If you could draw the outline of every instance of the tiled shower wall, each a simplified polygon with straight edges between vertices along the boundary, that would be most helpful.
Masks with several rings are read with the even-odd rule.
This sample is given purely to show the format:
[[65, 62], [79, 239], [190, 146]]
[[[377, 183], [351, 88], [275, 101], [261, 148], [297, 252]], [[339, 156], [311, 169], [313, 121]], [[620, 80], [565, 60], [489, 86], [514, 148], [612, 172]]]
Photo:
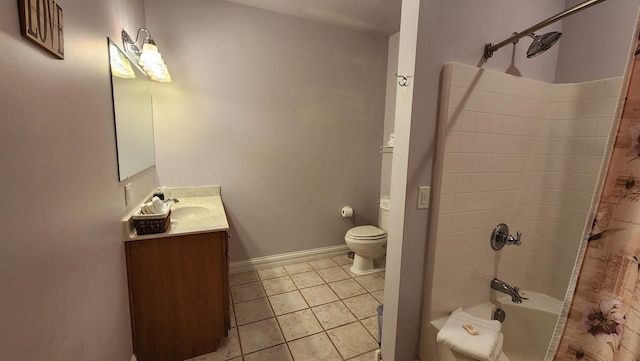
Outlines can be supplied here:
[[[622, 77], [575, 84], [551, 84], [460, 64], [446, 64], [443, 74], [437, 162], [442, 178], [434, 181], [435, 196], [433, 208], [437, 229], [432, 300], [432, 319], [443, 316], [456, 308], [487, 302], [490, 298], [489, 281], [494, 277], [521, 288], [548, 294], [561, 300], [564, 296], [583, 231], [617, 104]], [[489, 240], [493, 229], [498, 223], [506, 223], [514, 237], [519, 230], [523, 233], [521, 246], [507, 246], [496, 252], [491, 249]]]

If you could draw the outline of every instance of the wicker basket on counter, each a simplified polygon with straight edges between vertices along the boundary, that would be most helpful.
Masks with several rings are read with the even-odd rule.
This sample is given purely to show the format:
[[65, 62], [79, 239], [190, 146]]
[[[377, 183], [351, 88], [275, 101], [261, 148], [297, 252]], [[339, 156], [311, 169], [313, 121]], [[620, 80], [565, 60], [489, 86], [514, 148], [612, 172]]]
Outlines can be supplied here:
[[153, 234], [161, 233], [166, 232], [169, 227], [170, 223], [170, 218], [171, 212], [169, 208], [166, 213], [163, 213], [155, 215], [145, 215], [138, 212], [133, 215], [132, 219], [133, 225], [138, 235]]

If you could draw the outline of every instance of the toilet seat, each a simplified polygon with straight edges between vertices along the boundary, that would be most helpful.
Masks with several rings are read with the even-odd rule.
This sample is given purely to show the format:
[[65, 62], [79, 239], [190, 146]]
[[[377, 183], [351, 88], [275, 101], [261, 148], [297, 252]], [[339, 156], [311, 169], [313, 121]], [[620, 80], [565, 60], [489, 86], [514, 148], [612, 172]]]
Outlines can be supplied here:
[[375, 241], [384, 239], [387, 237], [387, 233], [383, 230], [371, 225], [367, 225], [365, 226], [360, 226], [349, 229], [345, 235], [345, 239], [352, 241], [360, 242], [364, 243], [368, 241]]

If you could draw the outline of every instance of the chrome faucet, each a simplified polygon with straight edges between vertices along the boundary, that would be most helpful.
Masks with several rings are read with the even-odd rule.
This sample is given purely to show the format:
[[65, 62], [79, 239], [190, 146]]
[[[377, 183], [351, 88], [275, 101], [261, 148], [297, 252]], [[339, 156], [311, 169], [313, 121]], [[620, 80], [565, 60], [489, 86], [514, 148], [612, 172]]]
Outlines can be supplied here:
[[508, 294], [512, 298], [512, 302], [517, 303], [522, 303], [522, 299], [519, 293], [519, 287], [513, 287], [502, 281], [496, 278], [493, 278], [490, 285], [492, 289]]
[[162, 201], [165, 203], [171, 202], [178, 203], [179, 203], [179, 200], [176, 198], [170, 197], [172, 198], [169, 198], [165, 200]]

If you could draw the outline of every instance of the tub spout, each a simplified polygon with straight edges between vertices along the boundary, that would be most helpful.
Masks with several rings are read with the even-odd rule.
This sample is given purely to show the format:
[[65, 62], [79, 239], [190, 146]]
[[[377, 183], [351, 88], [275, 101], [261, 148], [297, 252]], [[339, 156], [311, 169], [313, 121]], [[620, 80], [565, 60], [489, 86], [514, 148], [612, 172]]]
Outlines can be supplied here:
[[509, 295], [512, 299], [512, 302], [517, 303], [522, 303], [522, 299], [519, 293], [519, 287], [513, 287], [507, 284], [507, 283], [496, 278], [491, 280], [491, 288]]

